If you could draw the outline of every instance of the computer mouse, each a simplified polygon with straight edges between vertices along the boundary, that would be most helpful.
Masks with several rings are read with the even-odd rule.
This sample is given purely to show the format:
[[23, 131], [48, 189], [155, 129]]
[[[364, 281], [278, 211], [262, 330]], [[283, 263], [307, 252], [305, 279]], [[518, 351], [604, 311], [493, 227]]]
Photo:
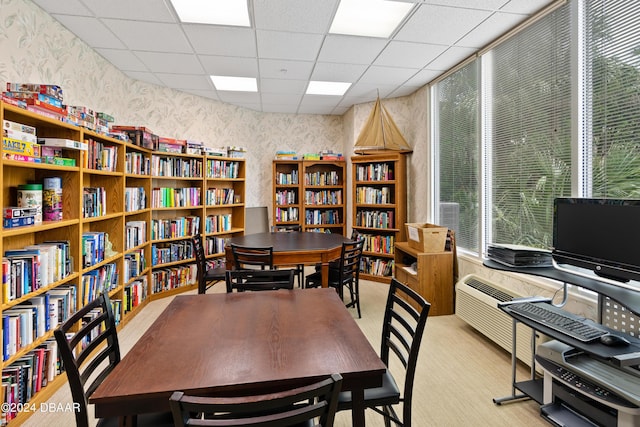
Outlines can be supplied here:
[[602, 335], [600, 338], [600, 342], [605, 345], [608, 346], [625, 346], [630, 344], [630, 342], [625, 338], [619, 335], [609, 334], [605, 334], [607, 335]]

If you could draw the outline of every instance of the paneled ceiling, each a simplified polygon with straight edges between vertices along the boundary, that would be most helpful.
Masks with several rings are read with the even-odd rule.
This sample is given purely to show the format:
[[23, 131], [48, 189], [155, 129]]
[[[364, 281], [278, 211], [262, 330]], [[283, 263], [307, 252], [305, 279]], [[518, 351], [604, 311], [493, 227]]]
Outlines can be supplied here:
[[[432, 0], [418, 1], [398, 0], [414, 4], [406, 17], [388, 39], [330, 34], [329, 29], [340, 0], [248, 0], [251, 28], [181, 23], [169, 0], [32, 0], [130, 78], [263, 112], [311, 114], [343, 114], [353, 105], [374, 100], [378, 96], [385, 98], [409, 95], [547, 5], [554, 0]], [[209, 77], [214, 74], [257, 78], [258, 92], [217, 91]], [[309, 80], [350, 82], [351, 86], [343, 96], [309, 95], [305, 93]]]

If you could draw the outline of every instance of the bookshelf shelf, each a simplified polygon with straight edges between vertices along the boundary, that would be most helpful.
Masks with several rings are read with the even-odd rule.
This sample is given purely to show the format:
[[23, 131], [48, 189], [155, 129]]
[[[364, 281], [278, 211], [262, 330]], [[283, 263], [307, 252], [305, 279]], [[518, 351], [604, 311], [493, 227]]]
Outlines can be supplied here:
[[361, 277], [370, 280], [389, 283], [393, 273], [395, 242], [405, 240], [404, 225], [406, 221], [406, 154], [391, 151], [351, 157], [353, 171], [352, 180], [353, 219], [352, 227], [365, 237], [364, 268], [361, 272]]
[[[208, 256], [211, 262], [224, 259], [224, 238], [245, 232], [245, 158], [216, 158], [213, 163], [208, 156], [156, 152], [75, 126], [32, 113], [0, 101], [0, 119], [33, 127], [38, 138], [61, 138], [88, 143], [88, 151], [60, 147], [62, 157], [72, 159], [74, 165], [39, 163], [10, 159], [4, 149], [0, 161], [0, 189], [3, 207], [17, 207], [16, 187], [23, 184], [42, 183], [47, 178], [59, 178], [62, 183], [62, 219], [33, 225], [0, 229], [0, 252], [23, 250], [30, 246], [47, 244], [61, 261], [55, 263], [55, 276], [41, 284], [26, 284], [17, 292], [18, 285], [11, 277], [3, 282], [0, 306], [3, 322], [0, 347], [3, 351], [2, 370], [11, 369], [40, 353], [38, 347], [47, 347], [47, 354], [57, 354], [52, 331], [90, 296], [83, 291], [99, 292], [88, 276], [99, 275], [112, 269], [118, 272], [117, 279], [105, 288], [113, 303], [115, 316], [121, 327], [140, 311], [148, 301], [195, 289], [196, 268], [193, 256], [189, 253], [172, 262], [153, 264], [152, 259], [155, 245], [181, 245], [186, 251], [190, 246], [191, 233], [169, 239], [151, 240], [152, 220], [192, 216], [200, 221], [194, 232], [206, 237], [212, 249]], [[6, 350], [13, 340], [6, 339], [5, 319], [23, 317], [18, 311], [29, 312], [27, 305], [38, 305], [45, 299], [55, 302], [56, 315], [24, 345]], [[152, 208], [152, 189], [161, 187], [175, 189], [191, 189], [201, 197], [195, 205]], [[49, 398], [67, 380], [63, 372], [51, 377], [46, 386], [32, 396], [29, 404], [38, 406]], [[85, 217], [84, 188], [100, 188], [104, 193], [100, 202], [105, 208], [98, 215]], [[105, 253], [86, 265], [86, 235], [108, 235], [109, 245], [104, 244]], [[230, 204], [207, 205], [204, 196], [209, 188], [232, 189], [234, 194]], [[204, 225], [207, 216], [222, 215], [232, 216], [231, 228], [205, 233]], [[158, 164], [177, 166], [178, 176], [156, 176], [151, 172], [154, 159]], [[207, 176], [204, 166], [210, 163], [234, 170], [233, 175]], [[22, 423], [29, 415], [22, 413], [10, 421], [9, 425]], [[161, 281], [169, 275], [172, 284]], [[114, 252], [106, 253], [107, 246]]]

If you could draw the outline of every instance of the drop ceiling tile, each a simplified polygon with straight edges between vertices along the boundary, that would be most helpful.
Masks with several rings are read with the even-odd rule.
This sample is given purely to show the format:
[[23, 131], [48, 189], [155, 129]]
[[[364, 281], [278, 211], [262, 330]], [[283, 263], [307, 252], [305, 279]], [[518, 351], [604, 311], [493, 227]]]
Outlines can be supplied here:
[[414, 68], [421, 68], [430, 62], [447, 49], [447, 46], [422, 43], [395, 41], [391, 41], [387, 47], [382, 51], [379, 57], [375, 60], [374, 64], [382, 66], [400, 66]]
[[[172, 10], [169, 8], [164, 0], [111, 0], [107, 1], [101, 0], [82, 0], [88, 9], [97, 16], [104, 18], [131, 19], [133, 18], [139, 21], [162, 22], [168, 22], [173, 23], [178, 21]], [[64, 3], [67, 1], [59, 2]]]
[[118, 68], [122, 71], [132, 71], [147, 72], [149, 71], [140, 59], [132, 52], [128, 50], [116, 49], [108, 49], [96, 48], [95, 50], [117, 68]]
[[203, 75], [171, 74], [173, 73], [156, 73], [156, 77], [166, 86], [173, 89], [182, 90], [186, 89], [197, 90], [212, 90], [212, 85], [210, 79]]
[[300, 107], [313, 105], [316, 106], [329, 107], [333, 108], [339, 104], [341, 100], [342, 96], [322, 95], [309, 95], [305, 94], [302, 99]]
[[318, 61], [326, 62], [352, 64], [363, 64], [367, 65], [373, 62], [387, 44], [387, 40], [383, 39], [330, 34], [326, 37], [318, 57]]
[[272, 93], [266, 93], [263, 91], [261, 95], [262, 103], [264, 105], [270, 104], [277, 105], [275, 104], [284, 105], [294, 105], [296, 109], [301, 100], [303, 95], [301, 94], [294, 94]]
[[366, 102], [377, 99], [379, 93], [380, 98], [387, 98], [391, 92], [397, 88], [397, 85], [373, 84], [358, 82], [351, 87], [344, 97], [344, 101], [348, 101], [350, 99], [364, 99]]
[[102, 22], [127, 45], [128, 49], [135, 50], [160, 52], [191, 53], [192, 50], [183, 32], [178, 24], [158, 23], [153, 23], [127, 20], [113, 19], [104, 19]]
[[419, 90], [421, 86], [403, 85], [402, 85], [390, 93], [390, 97], [398, 97], [407, 96], [412, 94], [418, 90]]
[[484, 0], [480, 1], [476, 0], [424, 0], [423, 3], [427, 4], [453, 7], [457, 7], [469, 9], [478, 9], [494, 11], [497, 10], [505, 4], [505, 0]]
[[195, 74], [203, 74], [204, 70], [195, 54], [166, 53], [152, 52], [135, 52], [135, 55], [145, 64], [147, 68], [157, 73]]
[[258, 54], [259, 58], [268, 59], [282, 59], [306, 61], [314, 61], [318, 55], [319, 50], [323, 39], [322, 35], [315, 34], [293, 33], [276, 31], [256, 30], [257, 36]]
[[527, 14], [533, 14], [547, 6], [553, 2], [546, 0], [511, 0], [500, 9], [501, 11], [508, 12]]
[[91, 47], [94, 48], [104, 48], [125, 49], [126, 47], [113, 32], [98, 19], [91, 17], [64, 15], [54, 15], [54, 18]]
[[218, 95], [221, 101], [236, 104], [241, 103], [243, 104], [260, 105], [260, 97], [259, 93], [255, 92], [244, 92], [222, 91], [218, 91]]
[[446, 51], [440, 56], [430, 63], [424, 68], [443, 70], [447, 70], [473, 54], [476, 50], [472, 48], [458, 47], [455, 46], [450, 48]]
[[375, 84], [398, 85], [403, 83], [417, 73], [420, 69], [400, 68], [392, 67], [372, 66], [364, 73], [359, 82], [367, 84]]
[[263, 103], [261, 111], [269, 113], [288, 114], [296, 114], [298, 106], [297, 105], [291, 105], [287, 104], [283, 105], [277, 104], [269, 104]]
[[256, 29], [323, 34], [329, 29], [335, 9], [337, 8], [338, 0], [282, 0], [275, 2], [272, 0], [254, 0], [253, 5], [255, 24]]
[[210, 55], [224, 55], [240, 57], [255, 57], [257, 53], [255, 38], [255, 31], [250, 28], [226, 27], [206, 25], [190, 24], [182, 26], [188, 39], [196, 53]]
[[141, 81], [154, 84], [156, 85], [163, 86], [163, 82], [154, 74], [150, 72], [125, 71], [124, 71], [125, 74], [132, 79]]
[[298, 109], [298, 114], [311, 114], [330, 115], [334, 115], [333, 111], [337, 108], [330, 106], [323, 106], [311, 104], [303, 104]]
[[203, 66], [206, 74], [211, 75], [233, 76], [244, 77], [258, 77], [258, 63], [256, 58], [238, 57], [203, 55], [199, 55], [199, 59]]
[[78, 0], [68, 0], [64, 1], [56, 0], [33, 0], [34, 3], [50, 14], [61, 14], [85, 16], [92, 16], [91, 12]]
[[301, 61], [273, 60], [275, 59], [259, 59], [259, 68], [261, 77], [266, 78], [282, 79], [305, 80], [309, 79], [309, 77], [313, 68], [313, 62]]
[[475, 10], [423, 4], [404, 26], [400, 29], [394, 39], [405, 41], [423, 42], [427, 41], [432, 44], [452, 45], [487, 18], [492, 13], [489, 11]]
[[422, 87], [430, 82], [437, 77], [442, 74], [445, 70], [424, 69], [420, 71], [415, 75], [405, 82], [405, 85]]
[[260, 90], [262, 94], [270, 93], [300, 95], [305, 93], [307, 85], [307, 80], [276, 79], [265, 78], [260, 78]]
[[367, 65], [359, 64], [328, 63], [324, 62], [317, 62], [314, 68], [311, 76], [311, 80], [322, 81], [349, 82], [356, 82], [367, 69]]
[[466, 47], [481, 48], [487, 45], [506, 32], [517, 25], [525, 19], [526, 15], [496, 12], [458, 41], [457, 45]]

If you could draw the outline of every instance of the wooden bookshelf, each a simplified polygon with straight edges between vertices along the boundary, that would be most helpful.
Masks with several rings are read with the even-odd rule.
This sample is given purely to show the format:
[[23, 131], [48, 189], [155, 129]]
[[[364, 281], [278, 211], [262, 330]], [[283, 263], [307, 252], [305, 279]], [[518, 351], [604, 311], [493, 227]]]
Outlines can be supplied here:
[[302, 162], [294, 160], [273, 160], [273, 208], [272, 223], [274, 226], [297, 225], [302, 226], [304, 217], [303, 212], [301, 183], [304, 178], [301, 174]]
[[[64, 241], [69, 260], [67, 272], [43, 283], [10, 295], [11, 279], [3, 283], [0, 310], [4, 318], [20, 316], [16, 311], [24, 305], [39, 302], [46, 297], [67, 300], [66, 310], [69, 314], [81, 306], [89, 294], [83, 293], [90, 276], [117, 271], [116, 280], [106, 289], [114, 305], [114, 313], [121, 327], [140, 311], [148, 301], [196, 288], [196, 264], [191, 251], [190, 236], [197, 232], [210, 241], [217, 240], [221, 245], [226, 237], [244, 233], [245, 181], [246, 171], [244, 158], [209, 158], [205, 156], [156, 152], [0, 102], [0, 120], [6, 120], [34, 127], [38, 137], [62, 138], [88, 143], [93, 152], [62, 148], [62, 155], [75, 161], [74, 166], [30, 162], [7, 158], [4, 151], [0, 161], [0, 185], [3, 208], [17, 205], [16, 189], [19, 185], [42, 182], [48, 178], [59, 178], [62, 185], [62, 218], [20, 227], [0, 229], [0, 252], [24, 249], [29, 246], [52, 241]], [[43, 327], [32, 341], [17, 348], [2, 362], [3, 371], [27, 359], [38, 348], [55, 341], [53, 331], [58, 325], [52, 323]], [[66, 383], [65, 373], [58, 375], [28, 401], [28, 406], [36, 408], [52, 396], [56, 389]], [[87, 241], [89, 232], [108, 239], [110, 251], [94, 258], [87, 258]], [[233, 191], [232, 201], [206, 203], [205, 196], [214, 190]], [[154, 262], [154, 251], [158, 248], [184, 248], [166, 262]], [[227, 217], [232, 225], [219, 230], [206, 229], [207, 217]], [[154, 227], [160, 221], [168, 222], [173, 231], [167, 236], [154, 236]], [[164, 195], [173, 194], [169, 202], [154, 204], [154, 196], [162, 187]], [[22, 411], [8, 425], [20, 425], [29, 415], [29, 411]], [[212, 262], [225, 257], [221, 249], [207, 254]], [[170, 277], [170, 285], [158, 284], [158, 277]], [[187, 217], [195, 221], [198, 226], [185, 227]], [[86, 202], [94, 194], [102, 194], [91, 203]], [[5, 347], [4, 334], [0, 334], [3, 353]], [[220, 168], [226, 171], [220, 175], [213, 171]], [[107, 160], [104, 164], [96, 160], [96, 156]]]
[[381, 152], [379, 153], [351, 157], [353, 171], [352, 180], [353, 215], [352, 222], [353, 229], [358, 231], [366, 239], [363, 257], [364, 265], [361, 275], [365, 279], [389, 283], [393, 272], [395, 242], [406, 240], [404, 226], [406, 219], [406, 155], [398, 152]]

